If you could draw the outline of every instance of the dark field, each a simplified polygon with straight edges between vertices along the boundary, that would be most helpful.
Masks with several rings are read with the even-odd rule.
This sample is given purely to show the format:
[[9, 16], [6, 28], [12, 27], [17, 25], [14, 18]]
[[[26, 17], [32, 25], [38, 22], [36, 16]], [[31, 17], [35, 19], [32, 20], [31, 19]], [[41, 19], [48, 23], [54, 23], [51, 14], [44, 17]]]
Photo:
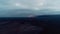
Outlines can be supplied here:
[[33, 18], [23, 17], [1, 17], [0, 20], [0, 34], [60, 34], [60, 15], [44, 15], [42, 16], [38, 16]]

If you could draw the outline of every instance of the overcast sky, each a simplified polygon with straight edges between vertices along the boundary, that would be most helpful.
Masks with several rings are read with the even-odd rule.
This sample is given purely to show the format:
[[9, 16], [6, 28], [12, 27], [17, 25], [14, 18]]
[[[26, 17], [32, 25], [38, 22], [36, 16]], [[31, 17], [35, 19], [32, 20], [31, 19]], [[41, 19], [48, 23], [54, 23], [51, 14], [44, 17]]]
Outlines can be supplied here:
[[[0, 11], [0, 17], [14, 17], [15, 15], [17, 18], [18, 16], [24, 16], [25, 17], [25, 16], [29, 16], [29, 17], [33, 15], [49, 15], [49, 14], [52, 15], [52, 14], [60, 14], [60, 0], [0, 0], [0, 10], [3, 10], [3, 11]], [[23, 10], [22, 12], [20, 9], [33, 9], [29, 11], [29, 10]], [[17, 12], [15, 9], [19, 9]], [[43, 10], [43, 9], [48, 9], [48, 10]], [[14, 9], [14, 10], [10, 10], [10, 9]], [[9, 9], [9, 11], [7, 11]], [[41, 12], [40, 10], [42, 10]], [[5, 11], [6, 10], [6, 11]], [[56, 11], [57, 10], [57, 11]]]
[[5, 9], [3, 8], [8, 9], [18, 9], [16, 8], [20, 9], [24, 8], [25, 9], [33, 9], [38, 10], [47, 8], [52, 9], [58, 9], [56, 10], [60, 9], [60, 0], [0, 0], [0, 9]]

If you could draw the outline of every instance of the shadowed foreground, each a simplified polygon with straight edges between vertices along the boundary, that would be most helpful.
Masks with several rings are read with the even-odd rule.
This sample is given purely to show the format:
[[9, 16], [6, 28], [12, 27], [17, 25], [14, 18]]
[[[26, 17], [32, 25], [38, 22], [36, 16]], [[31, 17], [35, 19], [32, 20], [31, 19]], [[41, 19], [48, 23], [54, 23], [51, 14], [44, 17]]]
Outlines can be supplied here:
[[[60, 34], [60, 23], [59, 23], [60, 22], [60, 18], [59, 15], [58, 16], [57, 15], [44, 15], [44, 16], [38, 16], [33, 18], [27, 18], [27, 17], [16, 17], [16, 18], [10, 17], [8, 18], [7, 16], [6, 18], [0, 18], [0, 34]], [[57, 17], [59, 17], [58, 19]], [[56, 16], [57, 16], [57, 17]]]

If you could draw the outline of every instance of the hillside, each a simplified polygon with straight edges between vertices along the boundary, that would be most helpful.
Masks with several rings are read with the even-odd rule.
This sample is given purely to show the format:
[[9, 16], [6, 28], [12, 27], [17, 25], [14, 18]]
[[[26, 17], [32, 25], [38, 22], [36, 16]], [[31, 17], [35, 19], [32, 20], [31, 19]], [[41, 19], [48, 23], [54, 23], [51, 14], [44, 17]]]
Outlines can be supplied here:
[[1, 27], [0, 31], [2, 31], [0, 33], [3, 34], [57, 34], [55, 33], [59, 34], [60, 32], [60, 15], [44, 15], [42, 16], [37, 16], [33, 18], [23, 17], [1, 17], [0, 20], [0, 29]]

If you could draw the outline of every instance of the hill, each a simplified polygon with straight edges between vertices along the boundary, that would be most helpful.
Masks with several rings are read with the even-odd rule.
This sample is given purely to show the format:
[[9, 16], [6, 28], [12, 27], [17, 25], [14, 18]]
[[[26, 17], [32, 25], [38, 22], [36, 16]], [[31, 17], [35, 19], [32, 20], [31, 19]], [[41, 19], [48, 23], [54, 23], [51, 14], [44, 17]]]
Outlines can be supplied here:
[[43, 15], [41, 16], [37, 16], [33, 18], [29, 17], [0, 17], [0, 26], [1, 30], [0, 28], [1, 34], [60, 34], [60, 15]]

